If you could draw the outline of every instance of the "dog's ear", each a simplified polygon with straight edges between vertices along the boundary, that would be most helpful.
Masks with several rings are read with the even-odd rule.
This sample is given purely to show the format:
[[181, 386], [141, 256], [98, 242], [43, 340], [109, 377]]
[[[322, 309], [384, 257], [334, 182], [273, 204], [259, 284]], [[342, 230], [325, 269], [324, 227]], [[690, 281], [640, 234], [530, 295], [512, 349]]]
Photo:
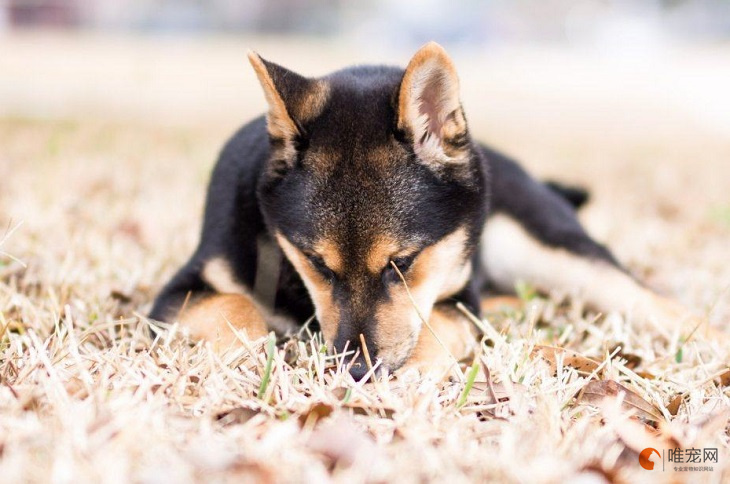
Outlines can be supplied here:
[[318, 115], [326, 102], [328, 91], [328, 86], [324, 81], [317, 79], [309, 79], [274, 63], [267, 61], [254, 52], [249, 52], [248, 57], [262, 87], [269, 107], [267, 115], [267, 127], [270, 137], [285, 148], [285, 158], [292, 158], [295, 148], [295, 143], [307, 134], [303, 132], [303, 125]]
[[398, 100], [398, 129], [402, 131], [412, 140], [415, 152], [422, 161], [434, 167], [464, 163], [469, 157], [467, 147], [469, 141], [466, 121], [459, 98], [459, 80], [453, 63], [444, 49], [438, 43], [430, 42], [417, 51], [408, 64], [399, 89]]

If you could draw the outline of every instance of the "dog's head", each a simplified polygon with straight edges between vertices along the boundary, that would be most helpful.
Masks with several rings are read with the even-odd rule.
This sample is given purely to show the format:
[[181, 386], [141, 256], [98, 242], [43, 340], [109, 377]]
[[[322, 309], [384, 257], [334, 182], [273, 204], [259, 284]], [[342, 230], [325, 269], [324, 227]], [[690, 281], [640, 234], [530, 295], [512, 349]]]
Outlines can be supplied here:
[[[435, 303], [458, 293], [471, 277], [471, 260], [486, 212], [486, 174], [470, 138], [459, 98], [459, 81], [452, 62], [441, 46], [430, 42], [416, 53], [405, 70], [387, 67], [354, 67], [317, 79], [306, 78], [252, 54], [250, 58], [268, 101], [267, 125], [271, 143], [270, 158], [258, 188], [265, 220], [292, 265], [296, 268], [311, 295], [325, 339], [339, 349], [359, 350], [364, 340], [373, 363], [379, 358], [383, 367], [392, 371], [404, 363], [416, 344], [424, 320], [428, 319]], [[359, 377], [366, 371], [363, 359], [358, 359], [350, 372]]]

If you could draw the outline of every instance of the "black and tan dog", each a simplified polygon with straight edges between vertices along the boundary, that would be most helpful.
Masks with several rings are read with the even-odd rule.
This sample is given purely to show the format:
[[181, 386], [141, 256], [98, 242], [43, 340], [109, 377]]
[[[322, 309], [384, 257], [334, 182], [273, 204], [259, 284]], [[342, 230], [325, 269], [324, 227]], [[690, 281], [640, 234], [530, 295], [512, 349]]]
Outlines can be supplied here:
[[[267, 115], [245, 125], [224, 147], [210, 184], [201, 241], [194, 255], [159, 295], [151, 314], [152, 319], [181, 322], [196, 336], [229, 343], [235, 337], [229, 327], [247, 330], [249, 337], [260, 337], [283, 320], [303, 322], [314, 313], [328, 343], [338, 349], [361, 350], [363, 341], [372, 361], [391, 371], [411, 362], [429, 362], [443, 357], [443, 345], [457, 357], [467, 351], [473, 339], [468, 321], [454, 306], [460, 301], [478, 315], [481, 291], [488, 286], [508, 291], [521, 279], [544, 291], [577, 289], [592, 306], [601, 311], [623, 311], [638, 321], [652, 321], [666, 325], [678, 325], [686, 314], [680, 306], [649, 291], [625, 272], [609, 252], [589, 237], [576, 219], [575, 208], [581, 201], [581, 193], [535, 181], [513, 161], [472, 140], [459, 96], [459, 81], [452, 61], [441, 46], [431, 43], [418, 50], [405, 70], [381, 66], [351, 67], [314, 80], [299, 75], [253, 54], [249, 56], [270, 107]], [[349, 370], [356, 377], [362, 377], [368, 368], [359, 356]]]

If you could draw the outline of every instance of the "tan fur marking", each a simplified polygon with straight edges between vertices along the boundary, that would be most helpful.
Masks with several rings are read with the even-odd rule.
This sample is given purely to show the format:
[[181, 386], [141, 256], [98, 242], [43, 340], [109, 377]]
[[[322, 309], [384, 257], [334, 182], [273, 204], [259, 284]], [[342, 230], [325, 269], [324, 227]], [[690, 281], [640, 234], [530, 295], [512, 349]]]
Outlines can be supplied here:
[[[427, 248], [417, 257], [411, 270], [405, 277], [413, 299], [422, 317], [429, 320], [435, 302], [450, 296], [461, 290], [471, 274], [471, 262], [465, 261], [463, 256], [467, 235], [465, 229], [459, 229], [432, 246]], [[422, 322], [402, 284], [395, 284], [390, 291], [390, 301], [380, 306], [376, 311], [377, 323], [377, 343], [379, 350], [378, 354], [385, 367], [396, 367], [409, 355], [417, 341], [419, 333], [423, 333]]]
[[[342, 150], [338, 150], [331, 146], [318, 146], [312, 147], [308, 150], [306, 159], [307, 167], [318, 174], [327, 175], [340, 166], [344, 155], [346, 156]], [[366, 153], [361, 154], [365, 157], [365, 162], [371, 167], [377, 169], [382, 169], [395, 167], [400, 167], [403, 159], [408, 154], [405, 150], [392, 144], [385, 145], [376, 145], [369, 148]], [[367, 179], [361, 179], [360, 182], [365, 184], [373, 182]]]
[[384, 145], [376, 145], [370, 149], [367, 155], [371, 166], [380, 168], [387, 167], [394, 167], [392, 166], [400, 167], [404, 156], [407, 156], [407, 152], [394, 148], [394, 145], [390, 144]]
[[312, 169], [312, 171], [321, 175], [325, 175], [332, 172], [337, 166], [341, 158], [341, 154], [336, 150], [329, 146], [317, 146], [311, 148], [308, 152], [306, 157], [307, 167]]
[[[375, 315], [377, 323], [376, 332], [376, 342], [379, 349], [378, 357], [382, 362], [382, 366], [386, 368], [395, 368], [402, 364], [413, 349], [418, 340], [419, 335], [422, 330], [422, 322], [416, 309], [404, 289], [399, 287], [391, 289], [389, 302], [378, 307]], [[424, 319], [429, 317], [431, 308], [420, 309], [422, 305], [418, 306]]]
[[336, 335], [339, 324], [339, 311], [332, 299], [332, 294], [331, 287], [312, 266], [306, 256], [282, 235], [277, 232], [276, 239], [284, 253], [300, 275], [314, 303], [317, 318], [320, 323], [325, 338], [328, 343], [333, 342]]
[[267, 336], [267, 327], [265, 318], [252, 300], [245, 296], [237, 294], [219, 294], [200, 299], [187, 307], [177, 316], [180, 324], [189, 330], [191, 336], [196, 339], [203, 339], [214, 343], [222, 350], [239, 344], [239, 340], [230, 328], [229, 324], [238, 330], [245, 332], [248, 338], [252, 340]]
[[603, 312], [620, 311], [640, 323], [653, 325], [659, 330], [677, 329], [683, 332], [689, 331], [697, 321], [696, 317], [680, 304], [658, 295], [641, 285], [628, 275], [607, 263], [575, 255], [566, 250], [547, 247], [529, 235], [514, 219], [498, 213], [487, 222], [483, 238], [484, 251], [482, 256], [490, 276], [501, 289], [511, 292], [517, 279], [527, 281], [543, 292], [560, 291], [564, 293], [578, 292], [590, 306]]
[[343, 269], [343, 263], [341, 255], [336, 244], [328, 240], [321, 240], [314, 244], [314, 248], [317, 253], [324, 261], [329, 268], [336, 273], [341, 273]]
[[293, 99], [283, 99], [263, 60], [255, 52], [249, 52], [248, 57], [261, 85], [269, 107], [267, 115], [267, 129], [270, 136], [283, 141], [283, 147], [278, 148], [274, 156], [288, 163], [295, 159], [296, 153], [294, 142], [295, 138], [299, 134], [296, 121], [303, 123], [319, 115], [324, 107], [329, 96], [330, 88], [328, 82], [320, 79], [308, 79], [305, 92], [298, 92]]
[[269, 106], [269, 112], [267, 116], [267, 126], [269, 133], [272, 137], [279, 138], [284, 140], [293, 138], [298, 132], [295, 124], [289, 114], [287, 108], [276, 87], [267, 69], [260, 56], [253, 52], [249, 52], [248, 57], [262, 87], [267, 102]]
[[471, 275], [471, 262], [464, 260], [464, 252], [467, 240], [467, 234], [465, 229], [461, 228], [447, 236], [437, 243], [423, 250], [416, 260], [412, 269], [412, 276], [408, 279], [414, 293], [425, 292], [439, 300], [452, 295], [461, 290]]
[[375, 240], [367, 254], [366, 265], [369, 271], [373, 274], [380, 273], [387, 265], [393, 257], [397, 257], [397, 253], [403, 250], [396, 239], [386, 236], [382, 236]]
[[320, 115], [329, 97], [330, 90], [330, 86], [326, 81], [319, 79], [310, 81], [310, 89], [302, 97], [302, 101], [294, 109], [294, 115], [302, 121], [308, 121]]
[[249, 295], [246, 287], [236, 280], [232, 269], [229, 263], [222, 257], [216, 257], [207, 261], [202, 271], [202, 277], [216, 292], [221, 293], [240, 294]]

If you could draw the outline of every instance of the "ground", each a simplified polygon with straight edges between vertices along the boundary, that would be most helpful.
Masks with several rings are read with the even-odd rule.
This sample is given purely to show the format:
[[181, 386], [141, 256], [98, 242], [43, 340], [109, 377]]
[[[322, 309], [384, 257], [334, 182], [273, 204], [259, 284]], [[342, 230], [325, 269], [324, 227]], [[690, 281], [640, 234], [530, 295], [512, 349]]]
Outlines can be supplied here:
[[[639, 61], [525, 47], [459, 54], [465, 106], [474, 135], [520, 158], [537, 175], [583, 185], [591, 190], [592, 200], [581, 216], [592, 234], [612, 247], [629, 269], [649, 285], [705, 315], [705, 324], [690, 336], [637, 326], [616, 314], [598, 315], [584, 309], [578, 295], [535, 295], [521, 286], [522, 307], [497, 310], [478, 325], [484, 332], [482, 351], [451, 379], [421, 379], [412, 374], [371, 384], [356, 383], [306, 330], [274, 347], [269, 341], [251, 342], [245, 349], [221, 355], [208, 345], [191, 342], [174, 327], [151, 340], [146, 314], [157, 291], [191, 252], [198, 236], [205, 185], [218, 149], [236, 126], [264, 108], [245, 60], [246, 40], [222, 39], [180, 45], [168, 40], [49, 36], [4, 37], [2, 66], [0, 136], [0, 475], [5, 482], [187, 482], [249, 478], [267, 482], [462, 481], [591, 482], [639, 480], [717, 482], [730, 477], [728, 368], [730, 342], [722, 333], [730, 322], [730, 138], [715, 74], [728, 75], [727, 48], [678, 49], [649, 66]], [[344, 47], [323, 47], [320, 42], [261, 43], [260, 52], [312, 75], [355, 60]], [[653, 472], [639, 468], [638, 453], [648, 446], [659, 450], [664, 459]], [[719, 449], [716, 463], [687, 463], [691, 449]], [[683, 448], [683, 464], [667, 463], [668, 449]], [[387, 60], [404, 64], [409, 56], [391, 53]], [[714, 470], [681, 470], [710, 464]], [[681, 81], [692, 71], [694, 83]], [[99, 75], [90, 81], [91, 64]]]

